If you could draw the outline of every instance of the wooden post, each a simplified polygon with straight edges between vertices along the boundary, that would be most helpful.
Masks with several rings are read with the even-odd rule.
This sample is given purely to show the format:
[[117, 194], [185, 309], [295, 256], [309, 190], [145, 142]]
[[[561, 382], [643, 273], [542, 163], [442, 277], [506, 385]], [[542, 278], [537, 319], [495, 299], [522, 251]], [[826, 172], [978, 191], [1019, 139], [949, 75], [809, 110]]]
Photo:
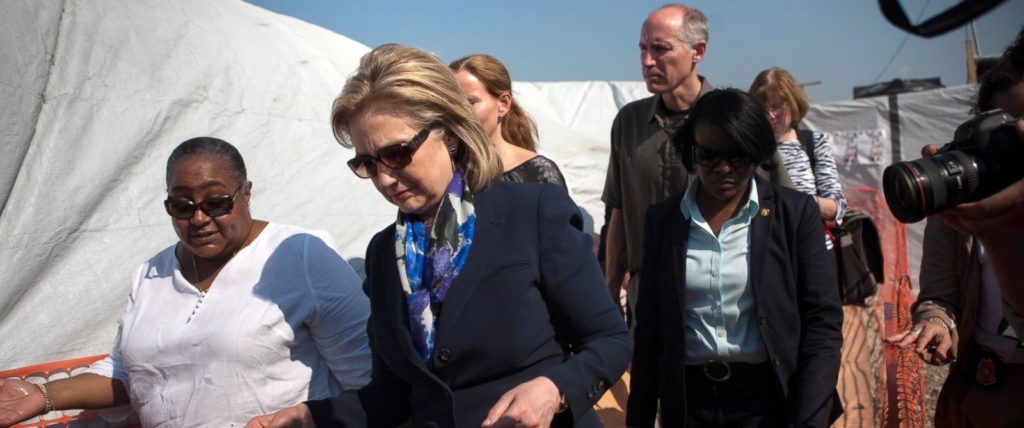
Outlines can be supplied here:
[[977, 72], [977, 65], [975, 59], [974, 47], [972, 41], [966, 39], [965, 44], [965, 50], [967, 70], [967, 84], [976, 84], [978, 79]]

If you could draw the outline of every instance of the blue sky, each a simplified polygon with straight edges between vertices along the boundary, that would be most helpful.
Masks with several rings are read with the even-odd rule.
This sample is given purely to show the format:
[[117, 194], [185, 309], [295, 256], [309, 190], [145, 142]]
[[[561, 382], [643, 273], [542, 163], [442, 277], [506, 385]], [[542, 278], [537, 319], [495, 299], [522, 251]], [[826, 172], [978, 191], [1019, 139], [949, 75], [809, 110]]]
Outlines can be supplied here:
[[[587, 0], [429, 1], [249, 0], [253, 4], [322, 26], [371, 47], [390, 42], [409, 44], [434, 52], [446, 62], [477, 51], [492, 54], [505, 62], [516, 81], [641, 80], [637, 43], [640, 26], [648, 13], [666, 1]], [[801, 82], [822, 81], [806, 90], [814, 103], [851, 99], [853, 87], [896, 78], [940, 78], [946, 86], [966, 83], [964, 43], [969, 33], [961, 28], [930, 40], [911, 35], [890, 65], [886, 66], [907, 34], [887, 23], [874, 0], [771, 0], [746, 2], [723, 0], [688, 3], [704, 11], [710, 22], [709, 51], [699, 70], [716, 85], [746, 89], [758, 71], [775, 65], [789, 69]], [[1024, 24], [1024, 0], [1009, 0], [975, 22], [982, 55], [999, 55]], [[956, 0], [901, 0], [912, 20], [921, 14], [932, 16], [954, 4]]]

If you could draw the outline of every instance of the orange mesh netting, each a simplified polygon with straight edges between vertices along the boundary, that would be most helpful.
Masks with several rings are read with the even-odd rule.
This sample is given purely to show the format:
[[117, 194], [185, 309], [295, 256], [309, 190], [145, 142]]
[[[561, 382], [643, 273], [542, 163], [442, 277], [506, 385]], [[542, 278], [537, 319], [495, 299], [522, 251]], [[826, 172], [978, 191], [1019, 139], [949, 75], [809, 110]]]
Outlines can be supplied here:
[[[909, 274], [906, 227], [891, 215], [879, 190], [867, 187], [845, 189], [849, 206], [866, 213], [872, 217], [879, 231], [885, 262], [885, 278], [874, 303], [873, 315], [882, 319], [878, 323], [878, 340], [909, 328], [912, 322], [910, 308], [914, 300]], [[877, 369], [879, 387], [876, 408], [876, 426], [887, 427], [924, 427], [929, 419], [925, 408], [924, 389], [924, 378], [920, 375], [921, 361], [913, 351], [889, 346], [882, 346], [881, 360]]]

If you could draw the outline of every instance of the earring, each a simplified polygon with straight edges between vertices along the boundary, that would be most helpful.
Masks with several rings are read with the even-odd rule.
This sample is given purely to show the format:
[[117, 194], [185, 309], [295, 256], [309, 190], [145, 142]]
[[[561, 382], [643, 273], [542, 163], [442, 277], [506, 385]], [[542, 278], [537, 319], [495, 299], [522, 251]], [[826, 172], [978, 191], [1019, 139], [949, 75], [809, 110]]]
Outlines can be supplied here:
[[450, 156], [454, 158], [456, 156], [457, 152], [458, 149], [457, 144], [448, 144], [447, 147], [448, 152]]

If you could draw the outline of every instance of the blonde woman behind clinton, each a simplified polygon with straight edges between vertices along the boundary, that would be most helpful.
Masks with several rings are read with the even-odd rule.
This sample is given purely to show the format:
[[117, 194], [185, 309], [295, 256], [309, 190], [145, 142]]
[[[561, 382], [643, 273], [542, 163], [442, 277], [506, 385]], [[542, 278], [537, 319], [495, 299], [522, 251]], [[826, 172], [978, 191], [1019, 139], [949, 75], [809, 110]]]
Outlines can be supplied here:
[[455, 72], [460, 86], [494, 146], [501, 160], [504, 170], [502, 179], [515, 182], [549, 182], [566, 187], [564, 177], [556, 164], [551, 160], [536, 153], [537, 147], [535, 137], [537, 133], [535, 125], [513, 98], [510, 75], [506, 68], [498, 59], [486, 54], [475, 54], [454, 61], [448, 66]]
[[805, 151], [798, 137], [796, 126], [803, 118], [809, 110], [809, 101], [801, 87], [789, 72], [781, 68], [775, 67], [760, 72], [752, 83], [749, 93], [757, 99], [768, 113], [778, 145], [779, 152], [794, 189], [810, 194], [817, 203], [822, 219], [840, 222], [846, 210], [846, 201], [832, 153], [832, 143], [827, 134], [813, 132], [813, 157]]

